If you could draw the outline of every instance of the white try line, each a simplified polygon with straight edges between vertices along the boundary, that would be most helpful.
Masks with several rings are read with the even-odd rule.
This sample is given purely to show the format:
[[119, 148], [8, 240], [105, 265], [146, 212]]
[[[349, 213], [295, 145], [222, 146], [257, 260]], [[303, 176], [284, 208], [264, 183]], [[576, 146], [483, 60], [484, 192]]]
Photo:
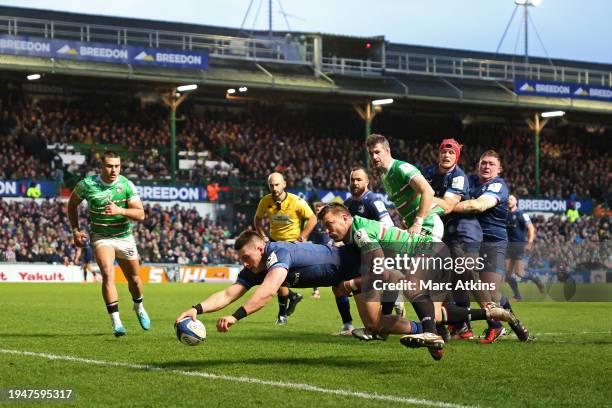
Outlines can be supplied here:
[[373, 393], [374, 392], [360, 392], [347, 390], [326, 388], [303, 383], [292, 383], [288, 382], [267, 380], [249, 377], [238, 376], [232, 376], [195, 371], [190, 371], [161, 367], [150, 365], [134, 364], [125, 362], [97, 360], [71, 356], [6, 349], [0, 349], [0, 353], [45, 358], [51, 360], [67, 361], [102, 366], [108, 366], [150, 371], [168, 372], [169, 373], [193, 377], [198, 377], [215, 380], [254, 384], [312, 392], [325, 394], [359, 398], [369, 400], [387, 401], [412, 405], [437, 407], [442, 408], [474, 408], [476, 407], [430, 400]]

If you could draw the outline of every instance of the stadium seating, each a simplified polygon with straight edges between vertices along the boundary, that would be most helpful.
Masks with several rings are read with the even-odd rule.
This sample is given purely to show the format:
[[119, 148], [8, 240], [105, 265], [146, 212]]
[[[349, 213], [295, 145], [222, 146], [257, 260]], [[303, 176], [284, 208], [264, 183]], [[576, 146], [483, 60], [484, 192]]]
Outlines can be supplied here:
[[[247, 115], [224, 112], [196, 112], [188, 105], [177, 136], [178, 149], [193, 152], [204, 152], [229, 164], [229, 168], [206, 165], [201, 160], [191, 168], [179, 171], [177, 177], [181, 181], [204, 185], [214, 181], [226, 184], [263, 183], [265, 176], [274, 170], [283, 171], [290, 186], [334, 190], [346, 190], [348, 169], [352, 165], [365, 163], [361, 143], [362, 127], [353, 112], [290, 112], [279, 109], [255, 107]], [[168, 182], [170, 178], [170, 160], [167, 112], [159, 105], [142, 106], [132, 100], [115, 106], [108, 100], [93, 98], [88, 103], [51, 100], [31, 101], [17, 95], [18, 102], [2, 112], [2, 136], [0, 146], [6, 154], [0, 160], [0, 176], [6, 179], [28, 178], [53, 179], [70, 186], [74, 179], [96, 171], [101, 146], [118, 150], [124, 159], [124, 175], [141, 180]], [[513, 191], [522, 196], [535, 194], [532, 135], [523, 129], [497, 125], [473, 124], [462, 129], [438, 127], [405, 118], [388, 118], [383, 116], [375, 122], [375, 128], [389, 136], [393, 143], [394, 155], [422, 167], [436, 162], [436, 144], [442, 137], [451, 136], [458, 138], [465, 146], [460, 163], [468, 173], [473, 171], [480, 153], [488, 148], [498, 149], [502, 157], [505, 177]], [[607, 153], [606, 135], [592, 134], [571, 134], [562, 130], [543, 134], [541, 149], [541, 169], [542, 196], [549, 198], [569, 198], [586, 197], [601, 201], [609, 199], [612, 174], [612, 157]], [[81, 165], [60, 157], [63, 152], [44, 148], [59, 143], [71, 145], [87, 157]]]

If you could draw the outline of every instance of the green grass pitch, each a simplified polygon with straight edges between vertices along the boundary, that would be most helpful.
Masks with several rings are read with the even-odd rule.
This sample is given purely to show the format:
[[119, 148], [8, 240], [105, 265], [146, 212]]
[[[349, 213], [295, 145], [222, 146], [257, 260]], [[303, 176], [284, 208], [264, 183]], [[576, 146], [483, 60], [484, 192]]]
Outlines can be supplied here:
[[[341, 327], [330, 289], [322, 288], [322, 300], [311, 300], [309, 290], [302, 290], [305, 298], [285, 327], [275, 327], [276, 299], [256, 314], [241, 321], [228, 333], [217, 333], [214, 328], [219, 313], [205, 315], [202, 319], [208, 330], [207, 342], [197, 347], [184, 346], [177, 341], [173, 331], [173, 319], [184, 309], [224, 286], [218, 284], [146, 285], [145, 304], [152, 320], [152, 328], [148, 333], [141, 330], [131, 309], [131, 301], [125, 285], [120, 285], [120, 311], [129, 335], [114, 339], [98, 284], [1, 284], [0, 289], [1, 308], [0, 351], [0, 388], [72, 388], [77, 398], [70, 405], [87, 406], [184, 406], [215, 407], [274, 406], [295, 407], [382, 406], [495, 407], [610, 406], [612, 379], [612, 303], [523, 302], [514, 305], [514, 309], [538, 340], [530, 343], [519, 343], [514, 336], [506, 336], [493, 345], [480, 345], [473, 342], [452, 342], [447, 346], [444, 358], [440, 362], [433, 361], [425, 349], [409, 350], [400, 345], [398, 336], [392, 336], [385, 342], [363, 343], [351, 338], [330, 336]], [[477, 322], [474, 330], [480, 334], [485, 324]], [[229, 306], [226, 315], [234, 311], [239, 304]], [[356, 307], [352, 304], [353, 317], [357, 317]]]

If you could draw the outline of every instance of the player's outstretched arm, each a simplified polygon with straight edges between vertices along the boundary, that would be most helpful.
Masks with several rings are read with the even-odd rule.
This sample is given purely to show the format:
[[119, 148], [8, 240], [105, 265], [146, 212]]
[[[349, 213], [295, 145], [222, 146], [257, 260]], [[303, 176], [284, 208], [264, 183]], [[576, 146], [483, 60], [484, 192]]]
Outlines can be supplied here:
[[456, 205], [461, 199], [459, 195], [447, 192], [442, 198], [436, 197], [433, 198], [433, 203], [444, 210], [444, 214], [448, 214], [452, 212]]
[[484, 194], [477, 198], [460, 202], [454, 207], [453, 211], [459, 213], [481, 213], [497, 205], [497, 198], [493, 196], [488, 194]]
[[285, 280], [288, 272], [284, 267], [277, 267], [270, 270], [267, 274], [262, 283], [253, 294], [249, 300], [232, 315], [219, 318], [217, 324], [217, 330], [221, 332], [226, 332], [239, 320], [259, 310], [274, 297]]
[[[217, 311], [225, 307], [241, 297], [248, 291], [242, 284], [234, 283], [222, 291], [218, 291], [200, 303], [203, 313], [209, 313]], [[196, 320], [197, 312], [196, 308], [192, 307], [180, 314], [175, 321], [175, 324], [187, 317], [191, 317], [193, 321]]]

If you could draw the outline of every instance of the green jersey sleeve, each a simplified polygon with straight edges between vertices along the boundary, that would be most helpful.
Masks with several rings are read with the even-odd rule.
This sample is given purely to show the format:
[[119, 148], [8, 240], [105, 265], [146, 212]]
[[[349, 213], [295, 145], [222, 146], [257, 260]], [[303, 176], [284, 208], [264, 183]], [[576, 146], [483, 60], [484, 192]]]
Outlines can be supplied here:
[[351, 234], [353, 242], [361, 249], [366, 251], [366, 252], [380, 248], [379, 240], [380, 228], [381, 228], [380, 223], [357, 216], [356, 215], [353, 219]]
[[74, 188], [73, 191], [81, 200], [85, 200], [87, 198], [86, 189], [86, 182], [84, 178], [83, 180], [79, 181]]
[[136, 199], [140, 199], [137, 188], [136, 187], [131, 181], [127, 180], [126, 187], [126, 200], [129, 201]]

